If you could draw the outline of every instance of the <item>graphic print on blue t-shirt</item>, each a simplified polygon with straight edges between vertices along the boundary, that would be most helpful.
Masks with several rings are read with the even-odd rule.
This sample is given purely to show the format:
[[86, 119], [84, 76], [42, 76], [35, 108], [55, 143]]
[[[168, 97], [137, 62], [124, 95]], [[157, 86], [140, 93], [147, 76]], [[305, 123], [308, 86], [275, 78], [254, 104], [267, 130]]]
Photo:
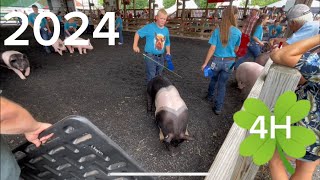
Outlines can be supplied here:
[[163, 50], [164, 48], [165, 43], [166, 39], [164, 35], [159, 33], [160, 34], [155, 33], [155, 37], [154, 42], [155, 47], [154, 48], [159, 51]]

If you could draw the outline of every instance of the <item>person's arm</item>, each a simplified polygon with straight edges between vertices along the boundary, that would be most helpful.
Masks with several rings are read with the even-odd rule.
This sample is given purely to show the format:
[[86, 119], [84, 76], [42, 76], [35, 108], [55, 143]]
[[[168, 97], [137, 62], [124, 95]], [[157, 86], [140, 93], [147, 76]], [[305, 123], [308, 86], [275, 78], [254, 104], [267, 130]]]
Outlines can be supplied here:
[[[276, 48], [271, 54], [270, 56], [271, 58], [275, 63], [291, 67], [294, 67], [300, 59], [303, 54], [312, 48], [318, 45], [319, 45], [320, 39], [320, 35], [316, 35], [311, 38], [309, 38], [305, 40], [299, 41], [293, 44], [289, 45], [286, 46], [281, 49]], [[304, 84], [306, 81], [302, 75], [299, 84]]]
[[68, 30], [69, 25], [68, 22], [64, 25], [64, 30], [67, 35], [70, 36], [71, 36], [71, 35]]
[[265, 45], [264, 44], [261, 40], [258, 39], [258, 35], [259, 37], [262, 33], [263, 35], [263, 28], [259, 28], [261, 27], [257, 28], [256, 29], [252, 37], [252, 39], [256, 42], [261, 46]]
[[32, 27], [33, 30], [33, 23], [31, 17], [32, 16], [28, 16], [28, 22], [30, 23], [27, 23], [31, 26], [29, 27]]
[[136, 31], [134, 38], [133, 48], [134, 52], [135, 52], [139, 53], [140, 51], [139, 47], [138, 46], [138, 42], [140, 37], [138, 33]]
[[166, 46], [166, 54], [170, 55], [171, 54], [170, 50], [170, 46]]
[[311, 38], [306, 39], [284, 47], [281, 49], [276, 49], [272, 52], [270, 56], [274, 62], [279, 64], [291, 67], [294, 67], [297, 63], [303, 54], [312, 48], [318, 45], [319, 45], [320, 39], [320, 35], [316, 35]]
[[169, 34], [169, 29], [166, 36], [165, 44], [166, 48], [166, 54], [170, 55], [171, 53], [170, 48], [171, 44]]
[[51, 30], [49, 26], [49, 25], [48, 21], [46, 24], [46, 28], [47, 28], [49, 33], [51, 33]]
[[215, 51], [216, 47], [215, 45], [211, 45], [208, 51], [204, 62], [201, 68], [202, 72], [207, 65], [213, 55]]
[[234, 50], [234, 51], [236, 54], [239, 49], [239, 46], [236, 46]]
[[24, 134], [27, 140], [35, 144], [37, 147], [41, 145], [41, 143], [45, 143], [53, 134], [48, 135], [39, 139], [38, 137], [41, 132], [51, 126], [51, 124], [39, 122], [35, 120], [29, 112], [17, 104], [11, 101], [6, 99], [7, 98], [0, 97], [1, 104], [0, 119], [0, 134]]

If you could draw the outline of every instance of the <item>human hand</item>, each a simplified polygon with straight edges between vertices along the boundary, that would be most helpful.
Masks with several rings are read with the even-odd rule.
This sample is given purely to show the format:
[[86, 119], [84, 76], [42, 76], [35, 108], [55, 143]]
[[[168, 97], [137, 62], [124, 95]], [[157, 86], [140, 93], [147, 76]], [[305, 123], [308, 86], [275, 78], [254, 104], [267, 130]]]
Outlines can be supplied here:
[[138, 46], [133, 46], [133, 48], [134, 52], [139, 53], [140, 53], [140, 50]]
[[207, 65], [207, 64], [204, 63], [201, 67], [201, 70], [204, 71], [204, 70]]
[[264, 46], [264, 42], [260, 41], [259, 44], [259, 45], [263, 47]]
[[28, 141], [36, 145], [36, 147], [38, 147], [42, 144], [44, 144], [47, 140], [53, 136], [53, 133], [50, 134], [39, 139], [39, 134], [43, 131], [53, 125], [50, 124], [48, 123], [37, 122], [35, 126], [34, 130], [33, 130], [29, 132], [25, 133], [25, 136]]

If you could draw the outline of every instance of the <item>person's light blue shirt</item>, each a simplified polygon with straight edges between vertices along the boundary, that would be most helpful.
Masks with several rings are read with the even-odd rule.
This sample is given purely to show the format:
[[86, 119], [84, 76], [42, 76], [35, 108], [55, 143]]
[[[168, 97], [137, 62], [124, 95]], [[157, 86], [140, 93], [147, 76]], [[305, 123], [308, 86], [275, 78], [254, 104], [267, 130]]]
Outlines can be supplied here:
[[76, 31], [77, 27], [77, 26], [76, 22], [70, 23], [71, 22], [66, 22], [64, 26], [64, 30], [68, 30], [73, 27]]
[[[34, 24], [34, 22], [36, 18], [39, 14], [38, 12], [38, 14], [32, 13], [31, 12], [28, 16], [28, 21], [30, 24], [31, 22], [33, 26]], [[47, 22], [46, 18], [44, 18], [41, 20], [40, 27], [43, 28], [46, 26]]]
[[293, 44], [294, 43], [305, 39], [310, 38], [318, 34], [319, 34], [320, 29], [319, 31], [320, 24], [319, 21], [315, 21], [311, 22], [308, 22], [303, 25], [299, 30], [292, 34], [293, 35], [289, 38], [288, 38], [286, 42], [289, 44]]
[[214, 54], [215, 57], [225, 58], [228, 57], [236, 57], [235, 48], [236, 47], [240, 45], [241, 39], [241, 31], [237, 28], [233, 26], [231, 28], [230, 26], [229, 37], [228, 42], [226, 46], [224, 47], [222, 44], [220, 36], [220, 32], [219, 28], [216, 28], [212, 34], [211, 38], [209, 40], [209, 44], [216, 46], [216, 48]]
[[115, 22], [116, 26], [119, 24], [120, 24], [118, 28], [120, 30], [124, 29], [123, 28], [123, 22], [121, 17], [117, 17]]
[[152, 23], [145, 25], [145, 26], [137, 31], [138, 35], [142, 38], [146, 37], [146, 41], [145, 48], [144, 47], [145, 52], [154, 54], [158, 55], [159, 54], [163, 54], [165, 50], [165, 47], [170, 46], [169, 31], [167, 27], [160, 28], [155, 24], [157, 23]]
[[258, 38], [261, 42], [262, 41], [263, 35], [263, 29], [262, 25], [258, 25], [255, 30], [253, 36], [251, 38], [251, 42], [255, 42], [253, 38], [254, 37]]
[[282, 26], [278, 25], [279, 26], [274, 25], [270, 25], [269, 27], [268, 25], [269, 33], [269, 38], [275, 38], [279, 36], [281, 34], [282, 30]]

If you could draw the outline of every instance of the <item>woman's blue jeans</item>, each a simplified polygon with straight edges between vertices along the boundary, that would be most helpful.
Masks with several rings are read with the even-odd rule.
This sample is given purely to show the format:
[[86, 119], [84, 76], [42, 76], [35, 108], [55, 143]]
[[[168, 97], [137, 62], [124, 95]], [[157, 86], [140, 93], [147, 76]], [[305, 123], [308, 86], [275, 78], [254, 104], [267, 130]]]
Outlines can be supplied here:
[[215, 91], [215, 87], [217, 83], [217, 95], [215, 98], [215, 109], [219, 111], [220, 110], [222, 109], [224, 102], [225, 95], [227, 82], [233, 70], [232, 66], [235, 61], [233, 60], [219, 60], [213, 59], [211, 66], [212, 72], [213, 70], [213, 75], [210, 82], [208, 90], [208, 98], [214, 97], [213, 96]]
[[242, 57], [237, 60], [235, 65], [235, 69], [237, 69], [239, 65], [243, 63], [244, 61], [250, 57], [253, 57], [255, 62], [255, 60], [261, 53], [261, 49], [260, 45], [254, 42], [253, 42], [249, 44], [247, 53], [246, 54], [246, 55]]

